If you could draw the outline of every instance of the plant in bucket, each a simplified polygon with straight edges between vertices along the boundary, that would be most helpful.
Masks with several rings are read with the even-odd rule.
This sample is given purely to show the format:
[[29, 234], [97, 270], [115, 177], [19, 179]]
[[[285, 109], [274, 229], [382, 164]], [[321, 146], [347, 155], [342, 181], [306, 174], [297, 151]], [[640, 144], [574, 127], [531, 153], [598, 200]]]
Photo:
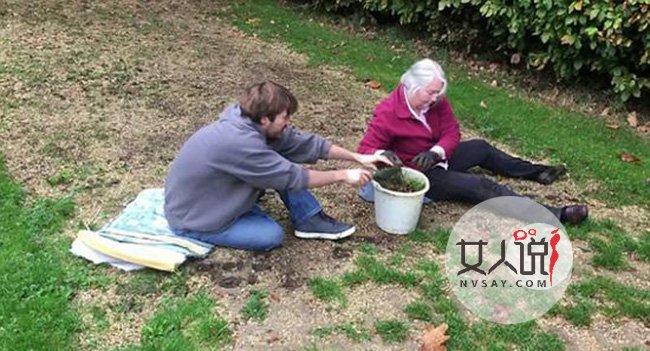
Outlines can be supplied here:
[[430, 186], [429, 181], [423, 173], [417, 170], [406, 167], [388, 167], [376, 172], [373, 178], [375, 214], [376, 222], [379, 228], [391, 234], [407, 234], [415, 230], [421, 213], [424, 194], [428, 191]]

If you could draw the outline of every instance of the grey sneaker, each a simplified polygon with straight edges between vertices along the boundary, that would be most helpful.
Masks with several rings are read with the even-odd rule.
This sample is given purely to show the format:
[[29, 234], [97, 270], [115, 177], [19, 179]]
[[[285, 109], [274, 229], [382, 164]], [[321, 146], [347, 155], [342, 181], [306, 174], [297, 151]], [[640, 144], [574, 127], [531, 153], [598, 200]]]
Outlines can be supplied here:
[[347, 237], [354, 233], [356, 229], [353, 225], [348, 224], [338, 221], [321, 211], [299, 225], [294, 226], [296, 237], [307, 239], [320, 239], [335, 240]]

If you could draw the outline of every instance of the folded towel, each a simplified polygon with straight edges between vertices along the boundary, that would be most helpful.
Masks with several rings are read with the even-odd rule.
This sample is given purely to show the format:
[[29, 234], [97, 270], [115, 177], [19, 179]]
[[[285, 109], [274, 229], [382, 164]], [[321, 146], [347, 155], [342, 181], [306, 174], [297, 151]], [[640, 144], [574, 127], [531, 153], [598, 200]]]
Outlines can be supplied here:
[[169, 226], [164, 216], [164, 189], [156, 188], [142, 191], [135, 200], [128, 204], [121, 214], [97, 232], [85, 231], [80, 231], [71, 249], [72, 254], [91, 260], [96, 263], [108, 263], [124, 270], [131, 270], [140, 268], [144, 266], [162, 270], [172, 271], [189, 257], [205, 258], [212, 249], [212, 245], [188, 238], [175, 235]]

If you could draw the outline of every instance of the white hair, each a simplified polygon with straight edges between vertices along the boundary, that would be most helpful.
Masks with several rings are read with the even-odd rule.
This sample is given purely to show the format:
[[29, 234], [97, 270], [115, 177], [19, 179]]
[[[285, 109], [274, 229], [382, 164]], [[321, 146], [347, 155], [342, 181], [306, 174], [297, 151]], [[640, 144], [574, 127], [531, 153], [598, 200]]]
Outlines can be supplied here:
[[444, 95], [447, 88], [447, 80], [444, 72], [440, 64], [430, 59], [422, 59], [411, 66], [401, 77], [400, 81], [405, 87], [409, 98], [418, 89], [425, 87], [435, 79], [441, 80], [443, 84], [440, 95]]

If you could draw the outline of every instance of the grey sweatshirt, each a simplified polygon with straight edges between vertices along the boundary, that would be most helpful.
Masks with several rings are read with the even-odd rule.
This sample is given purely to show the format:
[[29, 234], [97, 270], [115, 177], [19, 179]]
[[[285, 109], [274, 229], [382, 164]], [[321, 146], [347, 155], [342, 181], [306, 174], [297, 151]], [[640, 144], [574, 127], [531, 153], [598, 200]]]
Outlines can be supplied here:
[[319, 159], [325, 159], [331, 147], [331, 143], [318, 136], [303, 133], [291, 127], [285, 129], [281, 137], [269, 144], [259, 125], [242, 116], [238, 105], [230, 105], [222, 113], [219, 120], [202, 128], [187, 140], [171, 165], [165, 184], [165, 214], [171, 228], [178, 230], [203, 231], [217, 231], [225, 228], [237, 218], [251, 209], [262, 189], [292, 190], [305, 189], [308, 183], [308, 174], [306, 169], [295, 163], [314, 163]]

